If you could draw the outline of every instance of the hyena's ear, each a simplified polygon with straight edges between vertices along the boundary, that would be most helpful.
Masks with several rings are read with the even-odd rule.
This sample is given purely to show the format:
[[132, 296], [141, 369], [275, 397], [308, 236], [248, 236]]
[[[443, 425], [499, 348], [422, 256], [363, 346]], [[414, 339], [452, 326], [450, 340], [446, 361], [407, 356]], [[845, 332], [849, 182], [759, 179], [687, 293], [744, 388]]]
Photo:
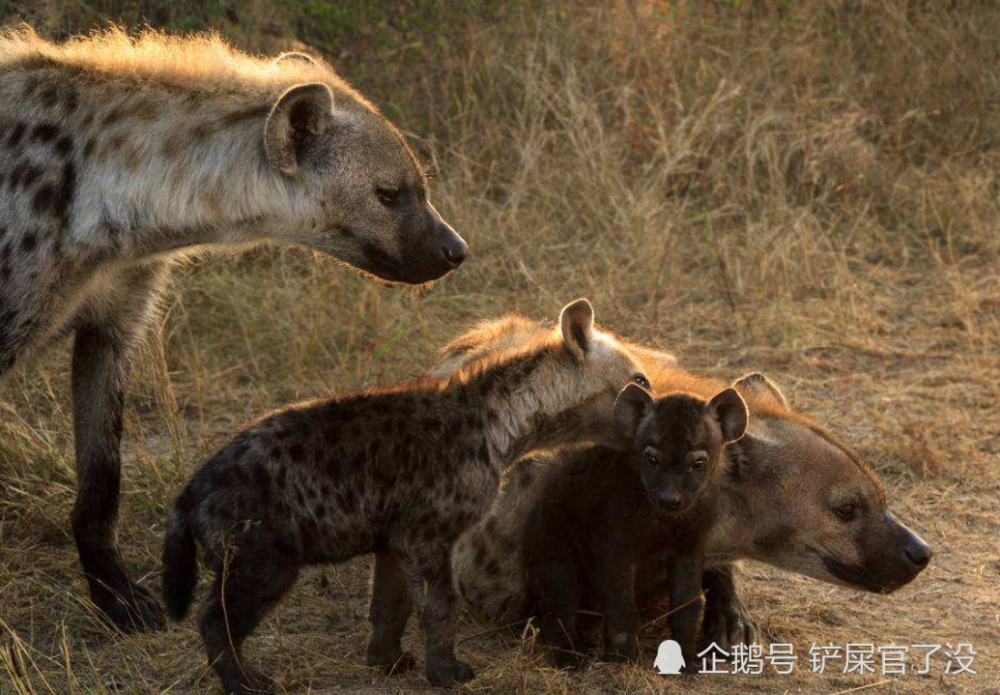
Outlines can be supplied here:
[[757, 372], [753, 372], [742, 377], [733, 384], [734, 387], [747, 396], [769, 396], [779, 405], [784, 408], [789, 408], [788, 402], [781, 390], [769, 379], [763, 373]]
[[334, 126], [333, 103], [333, 94], [327, 85], [320, 83], [311, 83], [291, 87], [280, 97], [268, 116], [265, 128], [265, 149], [269, 162], [282, 173], [288, 175], [296, 174], [310, 150], [322, 136]]
[[587, 299], [579, 299], [563, 307], [560, 317], [561, 332], [566, 346], [572, 355], [580, 360], [584, 360], [594, 338], [594, 314], [592, 306]]
[[292, 51], [290, 52], [284, 52], [272, 61], [276, 64], [287, 62], [299, 61], [305, 64], [316, 65], [317, 61], [313, 57], [301, 52]]
[[620, 392], [615, 401], [613, 413], [614, 421], [619, 434], [630, 440], [634, 437], [641, 421], [652, 405], [653, 401], [652, 396], [642, 388], [635, 384], [629, 384]]
[[708, 409], [715, 417], [719, 423], [724, 439], [727, 443], [737, 441], [744, 436], [749, 422], [749, 413], [744, 400], [737, 390], [729, 387], [712, 398], [708, 405]]

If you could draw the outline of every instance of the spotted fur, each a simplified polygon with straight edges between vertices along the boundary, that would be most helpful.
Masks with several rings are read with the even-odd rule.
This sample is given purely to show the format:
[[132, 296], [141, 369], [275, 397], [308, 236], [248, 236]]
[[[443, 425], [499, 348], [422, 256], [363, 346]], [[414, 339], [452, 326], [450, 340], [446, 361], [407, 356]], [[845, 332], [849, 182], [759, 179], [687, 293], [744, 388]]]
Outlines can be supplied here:
[[150, 31], [135, 38], [115, 29], [55, 45], [26, 28], [0, 30], [0, 381], [18, 363], [60, 337], [74, 333], [73, 390], [79, 492], [72, 524], [93, 601], [123, 630], [159, 626], [163, 619], [152, 596], [129, 580], [114, 544], [120, 470], [121, 417], [132, 349], [153, 317], [173, 260], [201, 248], [241, 246], [262, 240], [304, 244], [386, 279], [416, 284], [440, 277], [463, 261], [466, 245], [430, 206], [422, 170], [396, 129], [322, 61], [300, 58], [271, 60], [246, 56], [212, 36], [178, 38]]
[[199, 469], [176, 501], [164, 553], [164, 586], [170, 613], [181, 618], [190, 602], [195, 581], [194, 540], [203, 548], [217, 577], [199, 621], [210, 659], [228, 691], [243, 692], [262, 685], [266, 679], [247, 670], [239, 652], [245, 637], [294, 582], [301, 565], [340, 562], [361, 554], [376, 553], [371, 613], [373, 632], [368, 652], [369, 664], [390, 668], [413, 659], [402, 654], [400, 640], [413, 603], [417, 608], [426, 643], [426, 674], [431, 684], [447, 686], [472, 677], [472, 670], [454, 657], [454, 598], [449, 559], [453, 541], [490, 506], [503, 469], [539, 426], [601, 393], [615, 393], [637, 375], [637, 367], [627, 349], [613, 337], [593, 327], [590, 305], [584, 299], [565, 307], [560, 329], [549, 331], [530, 343], [477, 361], [445, 380], [428, 379], [391, 389], [354, 394], [287, 408], [254, 424]]

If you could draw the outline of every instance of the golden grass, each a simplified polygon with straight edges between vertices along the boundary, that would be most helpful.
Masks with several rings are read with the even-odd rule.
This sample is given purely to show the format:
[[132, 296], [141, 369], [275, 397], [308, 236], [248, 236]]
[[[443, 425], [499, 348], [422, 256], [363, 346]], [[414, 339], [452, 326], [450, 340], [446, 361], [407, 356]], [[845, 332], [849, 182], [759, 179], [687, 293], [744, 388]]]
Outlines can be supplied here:
[[[921, 3], [904, 0], [804, 3], [667, 2], [637, 0], [529, 11], [510, 4], [502, 22], [470, 20], [448, 27], [450, 43], [412, 65], [387, 60], [383, 70], [364, 70], [360, 88], [395, 113], [440, 174], [434, 190], [440, 208], [473, 247], [468, 264], [427, 293], [377, 286], [304, 251], [261, 249], [243, 257], [199, 262], [178, 272], [159, 333], [142, 353], [128, 410], [122, 546], [130, 565], [155, 584], [166, 507], [191, 469], [240, 424], [284, 401], [400, 379], [426, 368], [437, 345], [474, 319], [514, 310], [543, 317], [578, 295], [592, 298], [600, 321], [627, 337], [672, 349], [690, 367], [724, 378], [761, 368], [780, 381], [794, 404], [853, 441], [886, 480], [894, 511], [935, 545], [937, 557], [915, 584], [888, 598], [862, 595], [759, 567], [751, 569], [749, 603], [771, 641], [794, 641], [801, 656], [811, 643], [971, 641], [979, 651], [979, 677], [907, 677], [897, 680], [809, 674], [664, 682], [647, 667], [602, 666], [577, 674], [558, 674], [526, 651], [521, 637], [466, 624], [461, 651], [482, 674], [468, 689], [504, 693], [651, 692], [798, 692], [981, 693], [1000, 689], [1000, 556], [1000, 212], [997, 30], [1000, 6], [989, 2]], [[210, 693], [217, 685], [203, 670], [200, 642], [190, 620], [159, 635], [111, 636], [87, 604], [68, 525], [74, 485], [65, 346], [7, 380], [0, 409], [0, 693]], [[293, 692], [393, 692], [426, 689], [419, 674], [389, 680], [363, 667], [367, 559], [309, 573], [251, 643], [251, 653]], [[45, 27], [72, 28], [94, 20], [81, 3], [42, 3], [35, 19]], [[246, 49], [291, 47], [291, 19], [273, 36], [223, 23]], [[272, 22], [283, 14], [258, 1], [253, 10]], [[338, 46], [322, 46], [337, 64]]]

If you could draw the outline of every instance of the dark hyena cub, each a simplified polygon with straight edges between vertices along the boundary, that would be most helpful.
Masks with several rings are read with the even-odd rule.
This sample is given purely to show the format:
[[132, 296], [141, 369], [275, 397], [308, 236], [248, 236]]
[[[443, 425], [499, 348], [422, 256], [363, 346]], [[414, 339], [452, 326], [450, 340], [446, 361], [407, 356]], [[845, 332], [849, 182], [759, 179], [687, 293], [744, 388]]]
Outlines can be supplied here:
[[561, 666], [571, 666], [579, 661], [576, 614], [581, 605], [604, 613], [604, 658], [608, 660], [633, 659], [637, 657], [639, 617], [635, 596], [635, 570], [640, 558], [652, 552], [668, 552], [672, 637], [680, 643], [686, 663], [694, 664], [698, 627], [700, 623], [703, 564], [706, 541], [718, 514], [719, 462], [726, 444], [741, 439], [748, 424], [748, 412], [742, 397], [733, 389], [726, 389], [707, 402], [689, 393], [677, 393], [655, 400], [643, 389], [629, 384], [616, 400], [614, 416], [622, 435], [630, 441], [628, 451], [610, 455], [583, 455], [546, 481], [537, 505], [531, 510], [524, 529], [523, 558], [530, 600], [536, 605], [544, 643], [551, 647], [554, 660]]
[[290, 589], [303, 565], [339, 562], [373, 551], [376, 555], [370, 616], [373, 627], [367, 662], [384, 667], [411, 665], [413, 658], [401, 652], [401, 635], [415, 603], [426, 642], [426, 676], [432, 684], [445, 686], [474, 677], [470, 667], [454, 658], [455, 606], [449, 559], [454, 540], [487, 510], [496, 493], [501, 472], [538, 427], [589, 400], [616, 392], [629, 381], [645, 381], [624, 344], [594, 327], [591, 305], [582, 299], [563, 309], [560, 325], [537, 340], [471, 364], [448, 379], [427, 379], [391, 389], [347, 395], [288, 408], [260, 421], [217, 454], [197, 472], [176, 501], [164, 550], [164, 588], [169, 614], [180, 619], [189, 607], [196, 581], [195, 540], [202, 547], [217, 576], [199, 622], [209, 658], [229, 692], [267, 688], [267, 679], [249, 669], [241, 658], [241, 644], [268, 611]]

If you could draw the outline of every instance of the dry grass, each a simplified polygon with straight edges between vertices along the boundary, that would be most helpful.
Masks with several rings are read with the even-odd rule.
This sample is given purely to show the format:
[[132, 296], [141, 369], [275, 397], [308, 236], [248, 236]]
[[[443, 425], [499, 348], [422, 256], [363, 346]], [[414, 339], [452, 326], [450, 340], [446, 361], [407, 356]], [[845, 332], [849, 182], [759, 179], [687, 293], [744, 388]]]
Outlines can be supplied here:
[[[126, 472], [121, 541], [130, 564], [155, 583], [166, 506], [190, 470], [242, 422], [278, 402], [402, 378], [427, 366], [434, 348], [465, 322], [514, 309], [545, 316], [576, 295], [591, 297], [603, 322], [627, 336], [675, 350], [688, 366], [719, 376], [763, 368], [783, 384], [796, 404], [853, 440], [886, 480], [895, 512], [921, 532], [938, 551], [930, 570], [896, 596], [874, 598], [754, 566], [748, 597], [770, 640], [794, 642], [802, 656], [813, 642], [972, 642], [978, 650], [979, 677], [916, 677], [893, 680], [812, 674], [663, 681], [647, 667], [602, 666], [575, 675], [558, 674], [527, 653], [520, 637], [466, 624], [461, 649], [482, 675], [467, 688], [484, 692], [783, 692], [996, 693], [1000, 687], [1000, 309], [1000, 54], [1000, 6], [990, 2], [879, 1], [722, 3], [632, 0], [572, 9], [568, 4], [528, 11], [511, 1], [488, 21], [465, 15], [447, 28], [449, 42], [402, 62], [388, 49], [373, 70], [361, 48], [319, 45], [412, 132], [440, 173], [435, 197], [474, 249], [468, 265], [426, 294], [376, 286], [302, 251], [265, 249], [240, 258], [202, 262], [178, 272], [159, 334], [143, 354], [127, 416]], [[0, 693], [215, 693], [190, 620], [163, 634], [123, 638], [107, 632], [86, 602], [68, 524], [74, 485], [65, 347], [6, 382], [0, 410]], [[309, 574], [254, 640], [251, 652], [293, 692], [387, 692], [427, 689], [418, 675], [388, 680], [363, 667], [367, 559]], [[306, 10], [251, 1], [236, 25], [208, 16], [249, 49], [289, 46]], [[31, 18], [50, 31], [86, 26], [102, 3], [41, 3]]]

